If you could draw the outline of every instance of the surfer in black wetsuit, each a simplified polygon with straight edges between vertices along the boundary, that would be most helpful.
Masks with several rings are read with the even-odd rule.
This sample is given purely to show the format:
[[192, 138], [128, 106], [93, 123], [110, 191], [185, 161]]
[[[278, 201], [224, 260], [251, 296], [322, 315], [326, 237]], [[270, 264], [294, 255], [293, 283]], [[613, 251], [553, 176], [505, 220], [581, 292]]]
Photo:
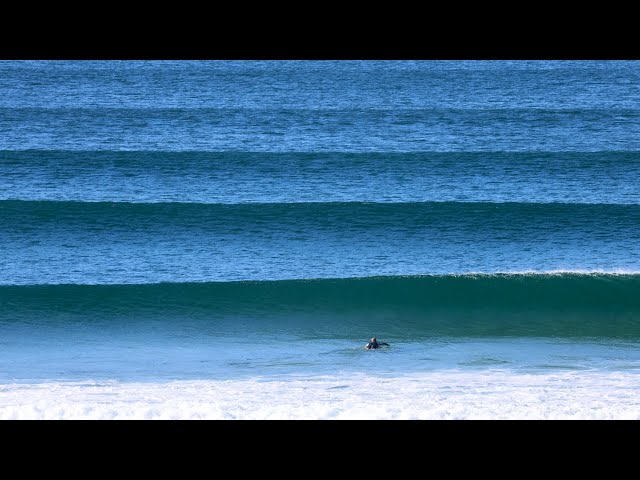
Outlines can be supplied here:
[[366, 344], [365, 349], [367, 349], [367, 350], [380, 348], [382, 346], [389, 346], [389, 344], [387, 343], [382, 342], [378, 342], [376, 338], [374, 336], [370, 341], [370, 342]]

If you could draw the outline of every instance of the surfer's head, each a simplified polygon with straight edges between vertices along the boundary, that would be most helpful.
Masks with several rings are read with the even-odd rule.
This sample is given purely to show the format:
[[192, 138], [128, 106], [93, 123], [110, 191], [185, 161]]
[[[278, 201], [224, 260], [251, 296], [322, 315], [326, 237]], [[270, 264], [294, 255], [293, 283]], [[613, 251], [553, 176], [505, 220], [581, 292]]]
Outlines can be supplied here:
[[377, 343], [376, 337], [374, 337], [371, 339], [371, 343]]

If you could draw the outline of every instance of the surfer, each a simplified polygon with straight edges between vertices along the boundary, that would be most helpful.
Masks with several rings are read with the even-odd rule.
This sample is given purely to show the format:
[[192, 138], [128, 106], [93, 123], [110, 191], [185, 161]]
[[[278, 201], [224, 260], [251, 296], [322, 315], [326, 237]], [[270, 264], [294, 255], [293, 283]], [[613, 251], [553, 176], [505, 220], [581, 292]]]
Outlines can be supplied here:
[[374, 337], [366, 344], [365, 349], [367, 349], [367, 350], [380, 348], [382, 346], [389, 346], [389, 344], [384, 342], [378, 342], [376, 338]]

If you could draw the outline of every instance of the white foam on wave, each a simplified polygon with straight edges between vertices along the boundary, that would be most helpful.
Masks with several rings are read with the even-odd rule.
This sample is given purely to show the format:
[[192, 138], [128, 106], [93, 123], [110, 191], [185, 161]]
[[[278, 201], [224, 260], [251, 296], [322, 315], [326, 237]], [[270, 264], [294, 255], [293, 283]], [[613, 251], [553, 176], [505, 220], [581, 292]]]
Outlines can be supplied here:
[[[526, 270], [477, 270], [442, 272], [401, 274], [341, 277], [332, 276], [322, 277], [301, 277], [267, 278], [259, 279], [245, 278], [219, 281], [197, 280], [176, 283], [191, 284], [205, 284], [218, 283], [223, 284], [253, 282], [311, 281], [334, 280], [351, 280], [395, 278], [418, 278], [443, 277], [493, 276], [497, 275], [508, 276], [552, 276], [575, 275], [605, 275], [628, 276], [640, 275], [640, 270], [624, 268], [594, 269], [566, 268], [568, 269]], [[50, 283], [45, 281], [36, 283], [23, 282], [13, 279], [9, 282], [0, 282], [0, 286], [67, 286], [71, 285], [86, 286], [115, 285], [160, 285], [173, 282], [148, 283], [143, 280], [135, 280], [124, 282], [96, 282], [88, 281], [80, 283]]]
[[569, 268], [570, 269], [523, 270], [475, 271], [468, 271], [461, 273], [452, 273], [446, 275], [455, 276], [471, 276], [475, 275], [480, 276], [505, 275], [522, 276], [551, 276], [574, 275], [608, 275], [631, 276], [640, 274], [640, 270], [620, 268], [606, 269], [591, 269]]
[[581, 371], [538, 374], [521, 374], [503, 370], [487, 370], [480, 372], [443, 371], [387, 378], [363, 374], [315, 378], [177, 381], [162, 383], [136, 383], [110, 382], [94, 383], [58, 382], [34, 384], [0, 384], [0, 419], [640, 419], [640, 374], [627, 372]]

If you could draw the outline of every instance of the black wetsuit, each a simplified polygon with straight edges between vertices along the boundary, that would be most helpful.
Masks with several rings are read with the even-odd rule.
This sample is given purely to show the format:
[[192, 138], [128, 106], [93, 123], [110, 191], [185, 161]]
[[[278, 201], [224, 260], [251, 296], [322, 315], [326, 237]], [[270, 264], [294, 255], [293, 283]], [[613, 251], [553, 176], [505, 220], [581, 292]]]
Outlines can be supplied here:
[[366, 346], [364, 347], [367, 349], [376, 349], [381, 347], [382, 346], [389, 346], [389, 344], [388, 343], [380, 342], [374, 341], [376, 342], [368, 342]]

